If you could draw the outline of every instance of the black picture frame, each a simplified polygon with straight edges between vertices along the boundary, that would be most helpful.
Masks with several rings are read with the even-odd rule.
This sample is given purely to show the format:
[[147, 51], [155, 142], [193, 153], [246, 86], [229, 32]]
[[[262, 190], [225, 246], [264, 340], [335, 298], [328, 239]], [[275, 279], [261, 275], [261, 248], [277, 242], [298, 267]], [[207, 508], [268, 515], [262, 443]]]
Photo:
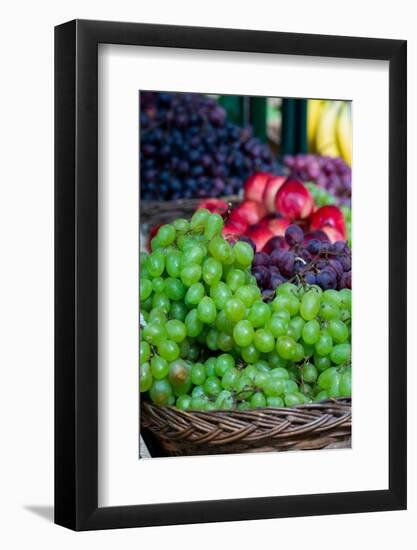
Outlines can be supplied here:
[[[77, 20], [55, 27], [55, 523], [76, 530], [85, 530], [332, 514], [406, 509], [406, 113], [406, 40], [395, 40], [271, 32]], [[98, 353], [97, 349], [98, 321], [98, 205], [98, 44], [117, 44], [232, 51], [380, 60], [389, 61], [389, 488], [384, 490], [191, 502], [98, 508]]]

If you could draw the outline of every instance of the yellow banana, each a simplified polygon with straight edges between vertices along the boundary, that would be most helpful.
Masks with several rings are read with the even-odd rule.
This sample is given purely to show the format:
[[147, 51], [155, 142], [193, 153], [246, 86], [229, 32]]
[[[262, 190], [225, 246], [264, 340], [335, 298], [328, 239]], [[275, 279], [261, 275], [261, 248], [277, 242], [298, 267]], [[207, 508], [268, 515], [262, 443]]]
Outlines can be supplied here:
[[352, 124], [351, 111], [349, 103], [344, 102], [341, 107], [339, 114], [337, 126], [336, 130], [336, 134], [338, 146], [345, 161], [350, 165], [352, 164]]
[[327, 101], [323, 107], [321, 116], [317, 126], [316, 139], [316, 148], [318, 153], [322, 155], [336, 157], [341, 155], [336, 138], [336, 130], [340, 105], [340, 101]]
[[325, 102], [319, 99], [309, 99], [307, 103], [307, 132], [308, 150], [311, 152], [315, 152], [316, 146], [315, 148], [316, 134], [317, 128], [323, 106]]

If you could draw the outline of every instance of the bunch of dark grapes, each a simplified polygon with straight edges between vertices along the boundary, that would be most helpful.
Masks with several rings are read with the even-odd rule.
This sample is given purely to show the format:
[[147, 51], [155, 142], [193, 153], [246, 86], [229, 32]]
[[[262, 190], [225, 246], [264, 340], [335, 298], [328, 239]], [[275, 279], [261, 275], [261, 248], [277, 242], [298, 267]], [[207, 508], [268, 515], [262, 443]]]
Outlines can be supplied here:
[[336, 204], [340, 206], [351, 206], [351, 168], [342, 158], [323, 156], [311, 154], [298, 154], [294, 156], [288, 155], [283, 157], [284, 170], [288, 174], [303, 181], [311, 181], [317, 184], [317, 186], [329, 192], [337, 199]]
[[142, 199], [165, 200], [173, 200], [181, 198], [199, 198], [224, 196], [237, 194], [248, 176], [255, 171], [277, 171], [277, 167], [267, 146], [254, 137], [250, 126], [240, 127], [227, 120], [225, 110], [212, 98], [201, 94], [152, 92], [142, 92], [140, 96], [140, 186]]
[[255, 253], [252, 265], [252, 272], [262, 292], [263, 298], [268, 301], [273, 298], [276, 288], [283, 283], [288, 281], [301, 285], [305, 284], [318, 286], [324, 290], [340, 290], [346, 288], [351, 289], [351, 250], [345, 241], [330, 242], [324, 232], [318, 230], [305, 234], [299, 226], [291, 225], [286, 229], [285, 237], [279, 236], [270, 240], [265, 251]]

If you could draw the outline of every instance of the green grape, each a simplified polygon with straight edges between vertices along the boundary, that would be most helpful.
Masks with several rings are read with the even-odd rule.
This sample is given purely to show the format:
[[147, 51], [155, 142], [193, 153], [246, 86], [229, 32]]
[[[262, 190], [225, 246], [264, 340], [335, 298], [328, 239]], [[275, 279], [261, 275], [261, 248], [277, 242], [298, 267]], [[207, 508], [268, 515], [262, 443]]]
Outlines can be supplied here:
[[205, 252], [202, 246], [192, 244], [184, 253], [182, 257], [182, 264], [181, 264], [183, 268], [189, 266], [202, 264], [203, 260], [205, 256]]
[[181, 234], [185, 233], [190, 230], [190, 226], [189, 221], [183, 218], [176, 218], [172, 223], [173, 226], [177, 233]]
[[223, 271], [222, 264], [217, 260], [213, 258], [208, 258], [204, 261], [203, 266], [202, 274], [204, 280], [209, 286], [217, 284], [221, 279]]
[[165, 280], [164, 285], [164, 290], [169, 299], [176, 301], [184, 299], [186, 289], [182, 282], [178, 279], [169, 277]]
[[270, 379], [270, 375], [268, 372], [262, 371], [256, 371], [255, 369], [255, 375], [253, 379], [253, 381], [256, 387], [262, 389], [265, 383]]
[[331, 366], [331, 362], [329, 357], [327, 356], [321, 356], [315, 353], [314, 358], [314, 364], [319, 372], [322, 372]]
[[351, 289], [342, 289], [340, 292], [340, 294], [343, 306], [350, 311], [351, 311], [351, 293], [352, 295]]
[[280, 378], [286, 380], [287, 380], [289, 379], [289, 375], [288, 370], [282, 367], [276, 367], [270, 370], [270, 376], [274, 378]]
[[237, 393], [239, 399], [244, 400], [249, 399], [253, 395], [254, 391], [254, 387], [252, 382], [249, 377], [242, 374], [237, 381], [235, 389]]
[[161, 292], [162, 293], [156, 293], [153, 295], [152, 304], [153, 308], [159, 308], [167, 313], [169, 313], [168, 312], [170, 308], [170, 301], [168, 297], [165, 293]]
[[216, 307], [213, 300], [209, 297], [205, 296], [198, 305], [197, 309], [197, 313], [198, 319], [202, 322], [206, 324], [210, 324], [214, 322], [216, 318], [217, 312]]
[[157, 323], [149, 323], [143, 328], [142, 333], [142, 338], [147, 342], [151, 344], [158, 345], [159, 342], [167, 338], [167, 334], [166, 330], [164, 326]]
[[186, 316], [185, 321], [184, 320], [186, 327], [188, 336], [193, 338], [198, 336], [203, 328], [203, 324], [198, 318], [197, 310], [192, 308]]
[[262, 327], [268, 322], [271, 317], [271, 311], [268, 305], [261, 301], [256, 301], [252, 306], [249, 311], [248, 319], [254, 328], [258, 328]]
[[149, 255], [147, 262], [147, 268], [149, 272], [152, 277], [157, 277], [161, 276], [164, 271], [165, 267], [165, 256], [160, 250], [156, 250]]
[[[253, 363], [253, 366], [259, 371], [270, 373], [271, 368], [267, 360], [263, 359], [260, 359]], [[276, 353], [275, 350], [274, 352], [270, 352], [272, 353]]]
[[271, 303], [273, 312], [278, 312], [284, 310], [288, 312], [292, 317], [298, 313], [300, 306], [300, 302], [297, 297], [289, 292], [284, 294], [278, 294]]
[[213, 327], [211, 327], [207, 334], [206, 339], [206, 344], [209, 349], [213, 351], [217, 350], [218, 348], [218, 344], [217, 342], [219, 333], [217, 329]]
[[230, 289], [224, 282], [221, 281], [216, 284], [213, 284], [210, 288], [209, 293], [215, 304], [217, 309], [222, 310], [224, 307], [228, 299], [232, 298], [232, 293]]
[[249, 380], [250, 378], [251, 383], [254, 383], [255, 378], [258, 372], [255, 366], [253, 365], [248, 365], [248, 366], [244, 368], [241, 372], [241, 375], [247, 377]]
[[185, 382], [190, 378], [190, 368], [188, 364], [182, 359], [177, 359], [169, 363], [168, 379], [172, 386], [183, 384]]
[[186, 327], [184, 323], [178, 320], [173, 319], [166, 322], [166, 329], [168, 337], [172, 340], [177, 343], [181, 343], [185, 339], [187, 335], [187, 331]]
[[301, 315], [306, 321], [310, 321], [316, 318], [319, 312], [320, 308], [320, 295], [313, 289], [306, 292], [303, 296], [301, 301], [300, 310]]
[[158, 355], [154, 355], [151, 360], [150, 366], [153, 378], [158, 380], [165, 378], [168, 374], [169, 369], [168, 362], [164, 359]]
[[141, 278], [140, 281], [140, 300], [143, 301], [147, 300], [151, 295], [153, 289], [152, 284], [152, 283], [149, 279]]
[[189, 350], [188, 357], [191, 361], [195, 361], [199, 358], [201, 350], [200, 346], [195, 342], [194, 342], [190, 344]]
[[234, 347], [234, 343], [233, 339], [231, 335], [223, 332], [218, 333], [217, 341], [217, 345], [220, 350], [226, 352], [232, 351], [233, 347]]
[[315, 344], [318, 340], [320, 336], [320, 326], [319, 322], [315, 319], [306, 322], [302, 330], [302, 337], [305, 343], [310, 345]]
[[139, 384], [140, 388], [140, 392], [145, 392], [149, 390], [151, 388], [153, 381], [152, 375], [149, 363], [147, 362], [146, 362], [141, 364], [139, 369], [140, 375], [140, 382]]
[[297, 363], [301, 361], [305, 358], [305, 353], [304, 348], [301, 343], [297, 342], [291, 359], [292, 359], [293, 362]]
[[252, 363], [258, 360], [260, 356], [260, 354], [259, 350], [255, 347], [253, 343], [248, 346], [244, 347], [242, 347], [241, 351], [241, 355], [243, 360], [248, 363]]
[[256, 296], [252, 290], [254, 287], [250, 285], [243, 285], [236, 290], [235, 295], [236, 298], [241, 300], [245, 305], [246, 307], [250, 307], [253, 303], [258, 297], [256, 293]]
[[207, 217], [205, 224], [205, 229], [204, 233], [205, 237], [209, 240], [213, 239], [216, 235], [220, 235], [222, 231], [224, 223], [222, 217], [218, 214], [214, 213]]
[[304, 403], [304, 399], [302, 394], [299, 392], [288, 392], [290, 393], [285, 393], [284, 397], [285, 405], [288, 407], [293, 407], [301, 404]]
[[200, 280], [202, 273], [202, 269], [200, 265], [190, 265], [192, 266], [187, 266], [181, 269], [180, 277], [183, 284], [187, 286], [187, 287], [191, 287], [194, 283], [196, 283]]
[[[281, 309], [283, 310], [274, 311], [273, 314], [274, 317], [278, 317], [282, 319], [287, 322], [288, 326], [291, 319], [291, 315], [287, 310]], [[272, 303], [271, 305], [271, 306], [273, 310]]]
[[196, 210], [191, 218], [190, 222], [190, 226], [193, 231], [196, 231], [201, 230], [204, 228], [206, 221], [211, 214], [208, 209], [203, 208], [199, 208], [201, 209]]
[[191, 396], [187, 395], [181, 395], [177, 398], [176, 403], [176, 407], [181, 410], [190, 410], [191, 408], [192, 400]]
[[329, 368], [325, 370], [320, 374], [318, 378], [317, 383], [320, 389], [325, 390], [329, 390], [330, 387], [333, 383], [333, 381], [338, 374], [337, 369], [334, 367], [329, 367]]
[[298, 386], [296, 382], [294, 380], [286, 379], [285, 381], [284, 379], [285, 392], [288, 393], [293, 393], [298, 391]]
[[307, 344], [302, 338], [299, 343], [301, 343], [304, 349], [304, 357], [312, 357], [315, 353], [315, 346], [312, 344]]
[[337, 372], [332, 379], [332, 381], [330, 385], [327, 390], [329, 397], [331, 397], [336, 398], [340, 396], [340, 383], [341, 375]]
[[331, 303], [339, 307], [342, 305], [343, 298], [342, 294], [338, 291], [333, 289], [329, 289], [324, 291], [322, 297], [322, 301], [326, 301]]
[[222, 378], [222, 385], [225, 390], [232, 391], [235, 387], [240, 375], [238, 370], [234, 367], [229, 367], [225, 372]]
[[161, 380], [155, 380], [150, 388], [149, 393], [151, 400], [156, 404], [162, 406], [167, 406], [168, 402], [172, 396], [172, 388], [168, 380], [165, 378]]
[[292, 337], [293, 337], [294, 340], [298, 341], [301, 337], [305, 322], [303, 318], [299, 316], [294, 316], [291, 320], [289, 324], [288, 335]]
[[282, 318], [281, 316], [276, 313], [274, 313], [268, 320], [265, 325], [268, 331], [272, 333], [272, 335], [276, 338], [287, 334], [289, 328], [289, 324], [287, 320]]
[[157, 307], [158, 308], [153, 308], [148, 314], [148, 322], [163, 325], [167, 322], [167, 316], [165, 310]]
[[327, 328], [333, 340], [337, 344], [341, 344], [347, 341], [349, 337], [349, 329], [343, 321], [336, 319], [332, 319], [328, 324]]
[[168, 361], [173, 361], [179, 357], [180, 350], [176, 342], [167, 339], [161, 341], [157, 344], [158, 352], [160, 356]]
[[157, 236], [158, 240], [162, 246], [167, 246], [173, 243], [176, 237], [176, 232], [174, 226], [170, 224], [165, 224], [160, 227], [157, 233]]
[[306, 363], [301, 369], [301, 374], [304, 381], [308, 383], [312, 383], [316, 381], [318, 376], [318, 372], [315, 366], [311, 363]]
[[150, 247], [152, 252], [157, 251], [157, 250], [162, 248], [162, 246], [159, 241], [156, 235], [155, 237], [153, 237], [150, 243]]
[[319, 338], [315, 345], [315, 348], [318, 355], [323, 356], [329, 355], [332, 350], [333, 346], [333, 342], [331, 337], [329, 333], [327, 331], [323, 330], [322, 330], [320, 334]]
[[160, 277], [157, 277], [152, 280], [152, 288], [154, 292], [159, 293], [163, 292], [165, 283], [164, 279]]
[[343, 344], [338, 344], [331, 349], [330, 358], [332, 362], [338, 365], [348, 362], [351, 358], [351, 346], [348, 342]]
[[263, 353], [269, 353], [274, 349], [275, 345], [275, 340], [272, 334], [268, 331], [264, 329], [257, 329], [254, 335], [254, 344], [257, 349]]
[[182, 259], [182, 253], [177, 250], [173, 250], [168, 252], [167, 251], [166, 260], [166, 270], [169, 276], [173, 278], [178, 278], [180, 275]]
[[204, 383], [204, 391], [207, 396], [211, 397], [215, 397], [219, 394], [222, 389], [221, 383], [219, 379], [217, 377], [213, 376], [209, 376]]
[[267, 404], [267, 406], [270, 407], [279, 408], [283, 408], [284, 406], [284, 402], [282, 398], [277, 396], [276, 397], [270, 396], [266, 398]]
[[231, 298], [225, 303], [224, 309], [227, 319], [232, 322], [236, 323], [241, 320], [242, 320], [246, 313], [246, 308], [243, 302], [236, 298]]
[[326, 320], [339, 319], [340, 317], [340, 310], [338, 306], [331, 302], [324, 301], [321, 303], [319, 315], [322, 319]]
[[180, 357], [184, 359], [188, 357], [189, 352], [190, 348], [190, 344], [188, 339], [185, 339], [184, 341], [180, 343]]
[[206, 407], [208, 403], [208, 397], [205, 395], [200, 395], [202, 396], [192, 397], [191, 404], [191, 410], [205, 410]]
[[196, 397], [205, 396], [204, 388], [203, 385], [198, 385], [194, 387], [191, 392], [191, 396], [192, 398]]
[[247, 243], [243, 241], [237, 241], [234, 246], [234, 251], [236, 262], [241, 266], [245, 268], [249, 267], [252, 263], [254, 257], [254, 253], [252, 247]]
[[299, 288], [295, 284], [287, 282], [285, 282], [277, 288], [277, 294], [279, 294], [284, 295], [284, 294], [296, 296], [298, 294]]
[[351, 372], [350, 370], [343, 373], [340, 378], [339, 387], [339, 393], [341, 397], [350, 397], [351, 395]]
[[206, 373], [207, 377], [211, 377], [215, 376], [215, 370], [216, 362], [216, 358], [212, 357], [208, 358], [205, 363]]
[[232, 251], [231, 246], [227, 241], [220, 236], [215, 236], [210, 242], [208, 248], [210, 253], [214, 259], [222, 263], [226, 261], [230, 256]]
[[283, 395], [285, 390], [285, 382], [281, 379], [277, 377], [271, 377], [263, 384], [263, 389], [266, 396], [271, 397], [277, 397]]
[[220, 355], [216, 358], [215, 369], [215, 374], [220, 377], [223, 377], [227, 370], [235, 367], [235, 360], [232, 355], [225, 353]]
[[224, 310], [222, 310], [218, 312], [216, 320], [215, 325], [219, 332], [224, 332], [231, 335], [233, 331], [234, 325], [231, 321], [229, 321]]
[[147, 341], [141, 341], [140, 344], [140, 363], [144, 363], [147, 362], [150, 357], [150, 347]]
[[191, 285], [186, 292], [185, 297], [185, 302], [187, 306], [198, 305], [205, 295], [205, 291], [204, 287], [202, 283], [197, 282]]
[[217, 395], [215, 403], [215, 409], [220, 410], [225, 410], [232, 409], [234, 406], [234, 402], [233, 397], [231, 392], [227, 390], [223, 390]]
[[230, 270], [227, 274], [226, 278], [226, 282], [232, 291], [232, 292], [236, 292], [238, 288], [246, 284], [246, 273], [240, 269], [235, 268]]
[[268, 354], [268, 359], [269, 365], [273, 368], [285, 368], [287, 364], [287, 361], [281, 357], [275, 349]]
[[317, 402], [319, 402], [328, 399], [329, 396], [328, 395], [327, 391], [323, 390], [322, 390], [315, 396], [314, 401]]
[[233, 337], [237, 345], [243, 347], [249, 346], [252, 342], [254, 337], [254, 330], [252, 324], [247, 319], [238, 321], [233, 330]]
[[170, 318], [175, 319], [176, 319], [183, 322], [188, 312], [188, 310], [184, 303], [180, 301], [176, 302], [172, 302], [170, 306], [169, 313]]
[[250, 399], [250, 404], [252, 408], [259, 408], [266, 407], [267, 403], [266, 398], [263, 392], [258, 392], [254, 393]]
[[288, 360], [292, 360], [292, 358], [296, 350], [296, 343], [292, 337], [288, 336], [280, 336], [277, 340], [276, 346], [276, 350], [280, 356], [284, 359]]

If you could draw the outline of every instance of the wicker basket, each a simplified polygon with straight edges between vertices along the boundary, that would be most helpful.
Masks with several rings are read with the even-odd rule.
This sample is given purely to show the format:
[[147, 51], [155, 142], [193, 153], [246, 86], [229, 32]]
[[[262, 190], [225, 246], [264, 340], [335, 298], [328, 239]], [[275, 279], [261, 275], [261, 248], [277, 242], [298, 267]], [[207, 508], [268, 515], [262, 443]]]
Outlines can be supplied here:
[[221, 411], [184, 411], [171, 407], [160, 407], [144, 401], [141, 408], [141, 427], [151, 431], [166, 455], [175, 456], [277, 451], [294, 450], [305, 450], [329, 448], [350, 448], [351, 424], [351, 399], [340, 398], [316, 403], [297, 406], [293, 408], [267, 408], [242, 411], [233, 410]]
[[[198, 206], [204, 199], [198, 198], [200, 199], [182, 199], [170, 201], [142, 200], [140, 204], [140, 219], [141, 225], [146, 224], [151, 227], [159, 224], [170, 223], [175, 219], [180, 217], [190, 218], [197, 208]], [[236, 204], [239, 200], [238, 195], [233, 195], [234, 196], [221, 197], [222, 200]]]

